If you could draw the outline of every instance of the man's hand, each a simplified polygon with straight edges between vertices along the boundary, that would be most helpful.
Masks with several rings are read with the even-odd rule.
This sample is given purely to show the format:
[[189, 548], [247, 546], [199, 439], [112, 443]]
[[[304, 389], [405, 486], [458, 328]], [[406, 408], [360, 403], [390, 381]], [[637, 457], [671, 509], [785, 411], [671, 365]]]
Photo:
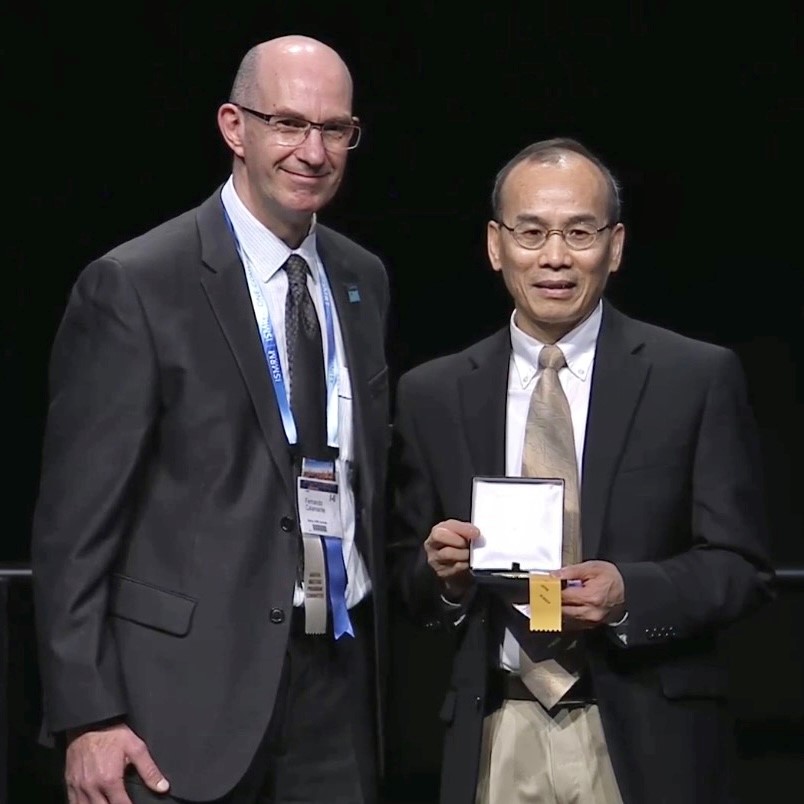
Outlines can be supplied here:
[[436, 524], [432, 529], [424, 544], [428, 563], [443, 584], [446, 596], [453, 600], [460, 600], [471, 585], [472, 579], [469, 570], [469, 543], [480, 536], [479, 531], [473, 524], [452, 519]]
[[132, 804], [122, 782], [126, 765], [133, 764], [145, 784], [155, 793], [166, 793], [170, 785], [156, 765], [143, 741], [126, 724], [116, 724], [107, 727], [75, 733], [68, 733], [65, 768], [65, 778], [67, 786], [69, 804], [99, 804], [104, 801], [110, 804]]
[[562, 621], [564, 630], [586, 630], [605, 624], [616, 622], [622, 618], [625, 612], [625, 594], [623, 578], [615, 565], [609, 562], [593, 560], [565, 567], [551, 574], [557, 577], [571, 582], [562, 592]]

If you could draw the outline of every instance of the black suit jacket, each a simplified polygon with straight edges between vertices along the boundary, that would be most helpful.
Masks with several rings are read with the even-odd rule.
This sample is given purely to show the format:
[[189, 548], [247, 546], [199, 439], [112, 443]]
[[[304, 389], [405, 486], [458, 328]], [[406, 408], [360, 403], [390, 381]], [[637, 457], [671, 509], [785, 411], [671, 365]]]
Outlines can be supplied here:
[[[225, 221], [219, 191], [198, 207], [115, 249], [83, 270], [73, 290], [52, 351], [49, 409], [32, 547], [35, 597], [47, 726], [51, 733], [120, 716], [144, 739], [177, 797], [204, 800], [223, 795], [244, 774], [271, 716], [288, 637], [299, 542], [291, 461], [240, 260]], [[351, 378], [354, 412], [357, 542], [372, 577], [377, 679], [384, 679], [384, 554], [381, 542], [388, 428], [388, 383], [384, 341], [389, 284], [381, 260], [344, 237], [319, 224], [317, 245], [333, 289]]]
[[[730, 801], [724, 766], [730, 736], [723, 703], [727, 683], [717, 655], [717, 632], [728, 623], [746, 614], [767, 597], [770, 574], [765, 552], [765, 527], [755, 432], [738, 360], [732, 352], [629, 319], [605, 303], [593, 373], [582, 473], [583, 558], [613, 561], [624, 577], [629, 620], [617, 632], [604, 627], [585, 636], [592, 675], [613, 765], [626, 804], [681, 804]], [[505, 475], [505, 418], [510, 339], [508, 327], [462, 352], [413, 369], [400, 380], [397, 400], [396, 493], [392, 557], [397, 586], [411, 611], [432, 624], [439, 613], [437, 586], [421, 546], [432, 525], [449, 517], [469, 521], [472, 475]], [[489, 667], [495, 664], [500, 644], [491, 636], [488, 593], [479, 589], [458, 629], [451, 684], [441, 714], [447, 725], [442, 780], [442, 803], [470, 804], [474, 799]]]

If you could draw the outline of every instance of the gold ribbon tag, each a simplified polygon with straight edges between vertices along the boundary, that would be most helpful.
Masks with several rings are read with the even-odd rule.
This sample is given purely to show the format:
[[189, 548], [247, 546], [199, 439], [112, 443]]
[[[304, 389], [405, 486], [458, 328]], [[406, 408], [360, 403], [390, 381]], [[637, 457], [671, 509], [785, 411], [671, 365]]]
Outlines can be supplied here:
[[537, 573], [530, 573], [529, 578], [530, 631], [543, 631], [560, 632], [562, 627], [561, 616], [561, 579]]

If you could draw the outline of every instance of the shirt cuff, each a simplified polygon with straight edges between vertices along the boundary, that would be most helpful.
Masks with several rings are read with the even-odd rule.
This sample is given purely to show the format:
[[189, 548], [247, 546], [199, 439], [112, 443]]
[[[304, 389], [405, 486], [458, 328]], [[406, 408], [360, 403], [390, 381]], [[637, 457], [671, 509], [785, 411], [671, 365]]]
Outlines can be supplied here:
[[461, 625], [467, 615], [469, 604], [474, 597], [473, 590], [470, 590], [461, 602], [457, 603], [448, 599], [441, 593], [440, 598], [445, 614], [452, 618], [452, 626], [456, 627]]
[[440, 596], [442, 603], [446, 606], [451, 609], [460, 609], [463, 604], [448, 600], [442, 593]]
[[626, 611], [623, 617], [619, 621], [607, 624], [608, 626], [614, 628], [623, 625], [627, 621], [628, 617], [628, 611]]

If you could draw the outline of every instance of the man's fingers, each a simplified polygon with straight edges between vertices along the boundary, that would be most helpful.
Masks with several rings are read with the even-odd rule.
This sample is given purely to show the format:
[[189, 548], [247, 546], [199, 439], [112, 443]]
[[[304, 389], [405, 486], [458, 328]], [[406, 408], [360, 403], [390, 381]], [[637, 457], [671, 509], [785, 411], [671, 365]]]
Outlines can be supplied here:
[[565, 580], [586, 580], [593, 577], [599, 573], [599, 569], [594, 566], [599, 562], [588, 561], [577, 564], [569, 565], [563, 567], [553, 573], [555, 576]]
[[477, 539], [480, 535], [479, 529], [471, 523], [459, 520], [450, 519], [441, 524], [466, 539], [471, 540]]
[[469, 560], [469, 550], [464, 546], [462, 547], [442, 547], [436, 550], [432, 549], [428, 551], [428, 562], [433, 570], [442, 576], [446, 570], [448, 573], [467, 569]]
[[69, 804], [131, 804], [130, 798], [126, 792], [123, 780], [126, 766], [132, 763], [146, 784], [155, 792], [165, 792], [168, 787], [142, 740], [124, 723], [118, 723], [107, 727], [77, 731], [69, 736], [65, 760], [65, 781], [67, 786]]
[[159, 793], [164, 793], [168, 791], [169, 787], [169, 783], [157, 766], [144, 744], [141, 743], [129, 752], [129, 758], [143, 781], [152, 791]]
[[131, 800], [126, 791], [122, 780], [118, 780], [116, 783], [105, 790], [105, 797], [97, 800], [100, 802], [111, 804], [132, 804]]
[[593, 628], [598, 626], [604, 622], [606, 614], [605, 610], [598, 607], [586, 605], [578, 606], [568, 606], [564, 605], [562, 608], [562, 616], [575, 623], [583, 624], [584, 628]]
[[91, 790], [83, 791], [81, 795], [83, 795], [76, 800], [81, 804], [106, 804], [110, 801], [105, 794], [98, 789], [93, 789]]
[[438, 529], [434, 528], [428, 540], [429, 545], [432, 549], [439, 550], [445, 547], [450, 547], [461, 548], [466, 546], [466, 540], [459, 535], [445, 529]]
[[464, 547], [441, 547], [436, 553], [436, 558], [440, 563], [449, 564], [454, 564], [458, 562], [469, 562], [469, 549]]
[[573, 607], [562, 606], [562, 630], [574, 631], [579, 630], [587, 630], [595, 627], [599, 623], [588, 620], [588, 617], [591, 610], [585, 607], [571, 606]]
[[106, 794], [107, 789], [111, 789], [116, 781], [116, 777], [113, 771], [108, 770], [105, 766], [99, 768], [95, 763], [90, 762], [76, 768], [74, 763], [65, 779], [69, 804], [108, 804], [109, 799]]
[[430, 532], [429, 540], [433, 543], [458, 547], [465, 546], [467, 541], [471, 541], [479, 536], [479, 531], [474, 525], [456, 520], [448, 520], [434, 526]]
[[461, 580], [464, 586], [469, 572], [469, 559], [470, 555], [469, 542], [480, 534], [478, 529], [470, 523], [454, 520], [447, 520], [434, 526], [425, 542], [425, 549], [428, 563], [432, 569], [443, 582]]
[[68, 784], [67, 796], [68, 804], [92, 804], [90, 797], [86, 795], [79, 789]]
[[589, 589], [581, 586], [575, 587], [569, 586], [561, 590], [561, 597], [562, 605], [569, 606], [584, 606], [592, 604], [595, 593]]
[[468, 562], [459, 562], [452, 564], [443, 564], [438, 572], [440, 577], [445, 578], [451, 578], [454, 576], [463, 574], [467, 572], [469, 568]]

